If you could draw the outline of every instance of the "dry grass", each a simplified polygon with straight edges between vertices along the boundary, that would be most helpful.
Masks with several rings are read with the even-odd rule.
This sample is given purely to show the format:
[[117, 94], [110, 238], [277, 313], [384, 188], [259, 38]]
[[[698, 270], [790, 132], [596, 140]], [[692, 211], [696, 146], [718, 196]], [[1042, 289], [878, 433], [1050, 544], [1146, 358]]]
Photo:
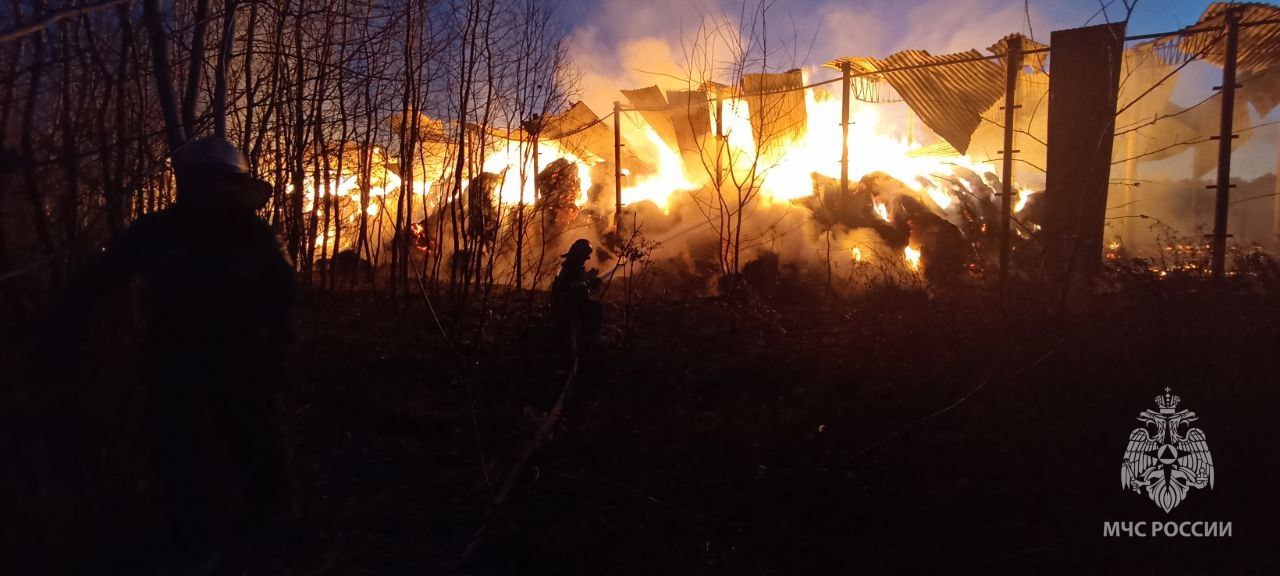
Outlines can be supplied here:
[[[1071, 302], [1067, 311], [1030, 286], [1016, 286], [1003, 298], [984, 292], [930, 298], [915, 291], [878, 291], [853, 299], [793, 299], [781, 304], [702, 299], [632, 302], [629, 327], [610, 327], [583, 361], [577, 391], [549, 448], [539, 454], [465, 572], [570, 574], [1016, 572], [1116, 565], [1257, 572], [1280, 561], [1268, 538], [1280, 504], [1271, 485], [1279, 472], [1274, 427], [1280, 310], [1276, 279], [1259, 274], [1220, 287], [1190, 278], [1162, 282], [1113, 273], [1106, 294]], [[403, 303], [399, 311], [372, 295], [319, 300], [303, 306], [303, 341], [287, 394], [304, 505], [296, 528], [240, 562], [247, 574], [439, 574], [466, 548], [509, 464], [560, 393], [566, 356], [541, 320], [541, 301], [513, 303], [455, 335], [456, 356], [443, 342], [422, 302]], [[36, 398], [31, 380], [11, 391], [35, 417], [6, 437], [5, 486], [23, 490], [21, 504], [3, 523], [5, 541], [22, 547], [34, 574], [70, 571], [72, 559], [127, 572], [155, 517], [126, 368], [117, 366], [101, 384]], [[1168, 385], [1199, 415], [1218, 466], [1218, 488], [1194, 493], [1168, 517], [1145, 498], [1120, 490], [1117, 467], [1135, 415]], [[1236, 532], [1232, 541], [1113, 542], [1100, 538], [1103, 520], [1232, 520]]]

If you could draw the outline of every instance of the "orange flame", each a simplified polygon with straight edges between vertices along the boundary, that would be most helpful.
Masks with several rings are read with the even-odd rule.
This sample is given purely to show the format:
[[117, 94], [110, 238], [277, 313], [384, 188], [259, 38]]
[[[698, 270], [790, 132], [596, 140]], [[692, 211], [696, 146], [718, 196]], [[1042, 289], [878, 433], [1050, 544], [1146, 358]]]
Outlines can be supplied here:
[[[828, 92], [805, 90], [806, 123], [796, 136], [782, 142], [771, 141], [767, 149], [760, 149], [752, 128], [752, 98], [727, 98], [721, 102], [722, 118], [714, 118], [717, 107], [712, 106], [711, 131], [722, 130], [726, 162], [723, 169], [736, 175], [739, 182], [752, 180], [742, 177], [753, 173], [757, 177], [761, 202], [766, 205], [787, 202], [814, 194], [812, 174], [838, 179], [841, 169], [839, 158], [842, 145], [841, 100]], [[951, 177], [958, 166], [980, 174], [989, 172], [991, 167], [943, 147], [926, 148], [903, 133], [883, 124], [877, 105], [855, 103], [849, 128], [849, 177], [854, 183], [871, 172], [881, 171], [902, 182], [912, 194], [941, 211], [949, 210], [958, 201], [949, 188], [959, 185], [968, 189], [967, 181]], [[663, 207], [672, 190], [697, 188], [698, 184], [687, 179], [686, 169], [679, 155], [646, 126], [642, 144], [653, 146], [659, 152], [658, 173], [624, 190], [624, 203], [651, 200]], [[710, 136], [702, 146], [714, 154], [715, 140]], [[877, 214], [887, 222], [887, 208], [876, 207]]]
[[891, 220], [887, 205], [879, 200], [874, 200], [874, 211], [884, 222], [891, 222]]
[[921, 257], [921, 251], [917, 248], [907, 245], [904, 250], [904, 256], [907, 263], [911, 270], [916, 272], [920, 271]]

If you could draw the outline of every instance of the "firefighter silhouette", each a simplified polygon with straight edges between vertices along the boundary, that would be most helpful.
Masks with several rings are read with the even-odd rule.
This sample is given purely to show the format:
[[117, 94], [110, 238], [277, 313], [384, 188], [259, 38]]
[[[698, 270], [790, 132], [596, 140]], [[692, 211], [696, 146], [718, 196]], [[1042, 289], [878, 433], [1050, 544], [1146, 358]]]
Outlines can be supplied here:
[[208, 137], [191, 141], [173, 154], [178, 198], [169, 208], [140, 217], [95, 260], [85, 265], [71, 283], [62, 308], [63, 318], [84, 316], [99, 297], [138, 280], [139, 307], [144, 315], [142, 370], [147, 395], [145, 429], [153, 467], [162, 485], [168, 555], [179, 564], [218, 562], [230, 523], [217, 488], [227, 476], [218, 464], [220, 448], [226, 448], [240, 470], [244, 511], [240, 521], [242, 534], [290, 512], [293, 506], [287, 449], [276, 392], [294, 336], [292, 313], [295, 298], [294, 271], [273, 230], [255, 212], [270, 198], [271, 186], [250, 176], [245, 157], [225, 139]]
[[566, 253], [561, 255], [564, 260], [551, 288], [551, 303], [552, 313], [559, 328], [566, 331], [576, 329], [579, 336], [589, 337], [598, 332], [602, 319], [602, 306], [590, 296], [600, 289], [601, 281], [597, 269], [586, 270], [585, 264], [595, 250], [587, 239], [579, 239], [574, 242]]

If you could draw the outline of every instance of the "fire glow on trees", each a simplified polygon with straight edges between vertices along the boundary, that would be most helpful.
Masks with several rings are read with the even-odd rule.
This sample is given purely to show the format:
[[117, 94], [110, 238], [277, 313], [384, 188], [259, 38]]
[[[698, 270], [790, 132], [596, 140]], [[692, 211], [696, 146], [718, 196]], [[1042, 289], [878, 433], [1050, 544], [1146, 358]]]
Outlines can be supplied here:
[[[708, 119], [707, 131], [720, 130], [725, 170], [740, 181], [749, 181], [751, 170], [762, 207], [786, 205], [815, 195], [815, 177], [837, 178], [840, 171], [837, 152], [841, 149], [840, 101], [826, 92], [807, 88], [803, 92], [806, 111], [804, 129], [777, 139], [761, 151], [752, 124], [750, 96], [724, 99]], [[957, 173], [990, 174], [990, 167], [944, 146], [924, 146], [896, 127], [885, 123], [876, 105], [858, 105], [849, 134], [851, 181], [877, 171], [903, 184], [898, 191], [874, 198], [871, 210], [886, 225], [895, 225], [894, 194], [906, 193], [940, 215], [954, 209], [963, 195], [981, 195], [972, 180]], [[337, 230], [339, 226], [354, 226], [361, 210], [371, 218], [375, 237], [385, 237], [396, 219], [397, 204], [386, 200], [403, 185], [396, 162], [376, 147], [362, 162], [357, 149], [341, 171], [304, 180], [304, 213], [319, 210], [319, 220], [330, 224], [316, 239], [317, 255], [352, 249], [356, 234]], [[624, 121], [628, 143], [654, 162], [634, 172], [624, 167], [623, 206], [651, 203], [668, 216], [687, 194], [712, 194], [710, 178], [689, 163], [691, 155], [675, 149], [649, 123]], [[493, 137], [479, 168], [497, 178], [495, 203], [507, 207], [538, 201], [531, 173], [521, 171], [522, 161], [529, 169], [530, 142]], [[425, 219], [446, 200], [448, 186], [437, 185], [436, 178], [447, 178], [443, 157], [424, 160], [414, 171], [410, 220], [416, 236], [426, 234]], [[602, 184], [599, 173], [593, 178], [592, 166], [605, 161], [583, 150], [572, 150], [553, 139], [538, 141], [538, 154], [544, 165], [551, 159], [565, 159], [578, 170], [576, 208], [588, 207], [590, 187]], [[902, 263], [912, 272], [922, 271], [922, 248], [909, 245], [902, 249]], [[1014, 212], [1023, 212], [1034, 190], [1019, 185]], [[850, 249], [855, 263], [865, 261], [860, 248]], [[361, 177], [362, 165], [369, 173]]]
[[[319, 181], [311, 174], [304, 179], [302, 203], [304, 215], [315, 215], [319, 221], [331, 223], [315, 239], [316, 253], [316, 258], [355, 248], [357, 236], [354, 232], [361, 211], [373, 220], [367, 223], [373, 230], [374, 236], [390, 240], [396, 218], [397, 205], [393, 197], [403, 185], [397, 161], [386, 156], [381, 148], [375, 146], [363, 159], [359, 147], [349, 148], [341, 171], [336, 166], [320, 175]], [[529, 154], [530, 143], [496, 137], [483, 161], [482, 172], [498, 175], [498, 200], [502, 205], [513, 206], [521, 202], [532, 203], [537, 197], [532, 176], [520, 177], [521, 154]], [[436, 180], [417, 180], [418, 176], [440, 174], [443, 157], [429, 158], [414, 170], [415, 180], [410, 183], [410, 220], [415, 236], [427, 232], [423, 220], [440, 205], [446, 186], [437, 186]], [[537, 147], [542, 158], [565, 158], [577, 168], [580, 185], [576, 200], [579, 206], [587, 204], [587, 192], [591, 185], [590, 164], [553, 141], [540, 141]], [[285, 186], [286, 194], [293, 194], [292, 184]], [[464, 180], [463, 193], [471, 183]]]
[[[801, 232], [791, 239], [791, 256], [812, 259], [797, 249], [816, 228], [836, 226], [845, 234], [860, 228], [871, 237], [837, 239], [845, 251], [850, 240], [867, 243], [851, 262], [883, 265], [908, 275], [928, 275], [941, 260], [964, 260], [963, 269], [981, 275], [985, 244], [1001, 184], [990, 161], [971, 158], [934, 133], [919, 134], [888, 119], [889, 108], [876, 101], [853, 102], [847, 130], [842, 125], [842, 98], [826, 89], [810, 86], [803, 70], [744, 75], [732, 86], [705, 82], [699, 90], [664, 94], [656, 87], [623, 91], [634, 107], [618, 112], [622, 166], [613, 166], [614, 149], [601, 119], [579, 102], [552, 117], [504, 129], [426, 118], [413, 124], [421, 149], [409, 171], [376, 147], [325, 173], [318, 169], [304, 181], [303, 215], [323, 223], [315, 240], [316, 261], [348, 249], [363, 253], [358, 238], [370, 237], [377, 245], [394, 246], [402, 228], [412, 229], [413, 245], [433, 258], [472, 258], [477, 247], [449, 246], [445, 238], [476, 236], [478, 250], [497, 256], [490, 264], [515, 267], [520, 241], [511, 236], [513, 228], [535, 234], [545, 246], [567, 232], [604, 240], [616, 205], [659, 230], [683, 219], [704, 219], [720, 245], [720, 270], [728, 275], [738, 269], [739, 245], [757, 245], [770, 226]], [[544, 202], [534, 173], [554, 162], [573, 167], [575, 191], [557, 189], [555, 202]], [[816, 206], [826, 203], [842, 170], [840, 150], [849, 147], [848, 175], [858, 198], [832, 199], [834, 220], [822, 225]], [[529, 226], [530, 213], [515, 207], [555, 210], [555, 227]], [[458, 212], [484, 214], [485, 226], [458, 228], [463, 220], [443, 217]], [[1017, 184], [1015, 213], [1027, 209], [1033, 190]], [[468, 147], [466, 169], [450, 157], [464, 140]], [[561, 140], [596, 126], [606, 134], [577, 140]], [[610, 189], [614, 169], [622, 188], [616, 195]], [[468, 136], [438, 139], [451, 128]], [[411, 174], [413, 181], [402, 191], [401, 173]], [[784, 98], [758, 90], [777, 90], [781, 78]], [[476, 182], [483, 182], [486, 192], [470, 194]], [[391, 129], [400, 131], [406, 125], [391, 119]], [[867, 217], [857, 215], [865, 201]], [[856, 194], [852, 185], [839, 194]]]

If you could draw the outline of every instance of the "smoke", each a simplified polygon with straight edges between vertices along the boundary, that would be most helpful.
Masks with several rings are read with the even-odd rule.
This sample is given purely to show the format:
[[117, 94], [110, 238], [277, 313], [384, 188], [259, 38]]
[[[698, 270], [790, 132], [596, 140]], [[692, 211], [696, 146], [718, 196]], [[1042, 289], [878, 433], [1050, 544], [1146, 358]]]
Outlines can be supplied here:
[[[936, 53], [985, 48], [1010, 32], [1029, 33], [1023, 2], [1012, 0], [933, 0], [905, 3], [900, 0], [829, 1], [787, 0], [771, 4], [767, 14], [769, 47], [780, 69], [803, 67], [819, 78], [833, 74], [819, 68], [822, 63], [841, 56], [884, 56], [904, 48], [924, 49]], [[725, 20], [731, 25], [741, 24], [744, 12], [750, 12], [756, 4], [730, 0], [694, 3], [677, 0], [662, 0], [640, 3], [623, 0], [608, 0], [592, 4], [590, 10], [569, 10], [565, 17], [574, 20], [572, 51], [574, 62], [583, 74], [581, 89], [584, 101], [597, 111], [605, 111], [619, 96], [617, 89], [657, 84], [661, 89], [683, 87], [685, 48], [701, 24], [710, 19]], [[1037, 37], [1047, 40], [1049, 30], [1081, 24], [1089, 15], [1084, 2], [1035, 2], [1030, 7], [1030, 20]]]

